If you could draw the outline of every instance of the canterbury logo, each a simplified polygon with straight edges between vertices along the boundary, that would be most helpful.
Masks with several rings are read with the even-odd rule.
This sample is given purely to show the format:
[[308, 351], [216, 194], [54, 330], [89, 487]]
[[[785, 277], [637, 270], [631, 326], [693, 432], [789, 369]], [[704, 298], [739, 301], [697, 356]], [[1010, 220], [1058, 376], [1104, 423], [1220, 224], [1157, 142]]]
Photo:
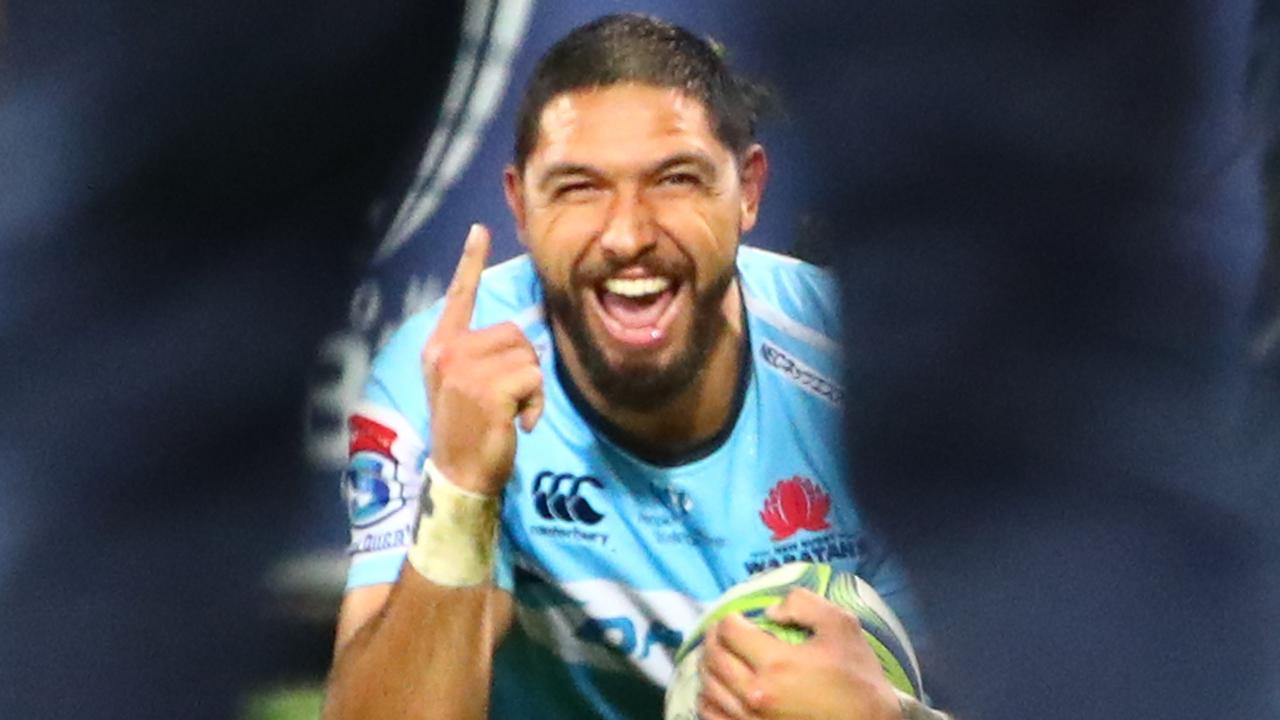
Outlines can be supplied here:
[[583, 485], [590, 485], [603, 490], [603, 485], [599, 479], [589, 476], [576, 476], [572, 474], [543, 471], [535, 476], [532, 491], [534, 508], [543, 519], [582, 523], [588, 525], [595, 525], [603, 519], [604, 515], [591, 506], [585, 497], [580, 495]]

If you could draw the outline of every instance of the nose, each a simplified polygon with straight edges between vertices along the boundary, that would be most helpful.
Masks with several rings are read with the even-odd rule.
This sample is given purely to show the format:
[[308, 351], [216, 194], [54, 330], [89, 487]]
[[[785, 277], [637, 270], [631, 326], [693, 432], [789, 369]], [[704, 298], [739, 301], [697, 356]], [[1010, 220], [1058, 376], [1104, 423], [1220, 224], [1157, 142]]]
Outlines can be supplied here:
[[624, 263], [640, 256], [652, 248], [656, 241], [656, 234], [650, 210], [636, 193], [620, 192], [616, 196], [609, 213], [604, 230], [599, 241], [604, 254], [612, 261]]

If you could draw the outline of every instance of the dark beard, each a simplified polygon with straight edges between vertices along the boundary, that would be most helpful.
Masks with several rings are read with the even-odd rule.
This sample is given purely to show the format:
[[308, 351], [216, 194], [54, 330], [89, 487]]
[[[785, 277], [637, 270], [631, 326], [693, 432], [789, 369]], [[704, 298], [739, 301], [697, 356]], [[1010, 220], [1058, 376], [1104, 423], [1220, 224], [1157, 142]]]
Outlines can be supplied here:
[[723, 300], [736, 274], [736, 267], [731, 267], [715, 280], [706, 291], [695, 297], [693, 322], [686, 345], [669, 364], [663, 367], [641, 362], [625, 362], [615, 368], [591, 336], [585, 315], [586, 309], [567, 292], [550, 288], [544, 281], [545, 307], [549, 320], [563, 330], [581, 363], [590, 383], [611, 405], [637, 412], [649, 412], [665, 406], [691, 385], [705, 366], [712, 351], [725, 330], [727, 323], [721, 309]]

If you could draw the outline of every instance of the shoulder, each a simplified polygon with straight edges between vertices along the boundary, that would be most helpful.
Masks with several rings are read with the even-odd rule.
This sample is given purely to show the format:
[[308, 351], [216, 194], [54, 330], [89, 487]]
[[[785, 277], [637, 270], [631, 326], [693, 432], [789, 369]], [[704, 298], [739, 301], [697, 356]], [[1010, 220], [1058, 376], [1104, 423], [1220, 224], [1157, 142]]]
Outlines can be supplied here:
[[838, 354], [838, 340], [840, 333], [837, 284], [829, 272], [798, 259], [745, 245], [739, 252], [738, 265], [748, 312], [756, 322], [764, 324], [781, 335], [825, 353]]

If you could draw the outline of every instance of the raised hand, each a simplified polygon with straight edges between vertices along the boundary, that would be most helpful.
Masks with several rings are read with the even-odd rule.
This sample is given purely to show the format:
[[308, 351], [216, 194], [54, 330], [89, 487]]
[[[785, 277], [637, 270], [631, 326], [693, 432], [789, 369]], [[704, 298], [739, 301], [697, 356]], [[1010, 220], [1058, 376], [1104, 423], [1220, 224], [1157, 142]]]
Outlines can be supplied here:
[[531, 431], [541, 415], [543, 404], [542, 375], [534, 349], [520, 329], [509, 321], [478, 330], [470, 330], [480, 278], [489, 254], [490, 234], [483, 225], [472, 225], [452, 282], [448, 288], [439, 322], [422, 353], [422, 365], [431, 411], [431, 457], [437, 468], [458, 487], [488, 495], [498, 495], [512, 472], [517, 440], [514, 420], [518, 417], [522, 430]]

